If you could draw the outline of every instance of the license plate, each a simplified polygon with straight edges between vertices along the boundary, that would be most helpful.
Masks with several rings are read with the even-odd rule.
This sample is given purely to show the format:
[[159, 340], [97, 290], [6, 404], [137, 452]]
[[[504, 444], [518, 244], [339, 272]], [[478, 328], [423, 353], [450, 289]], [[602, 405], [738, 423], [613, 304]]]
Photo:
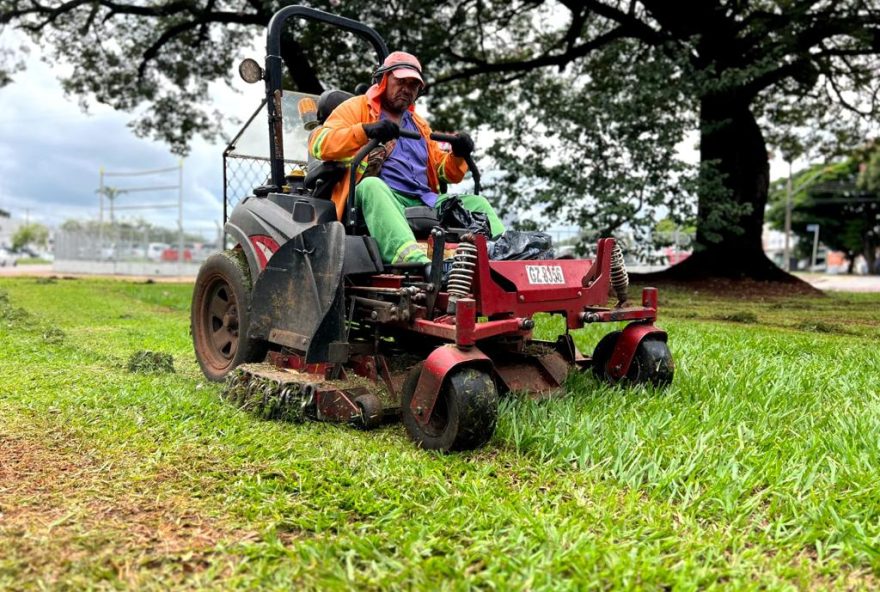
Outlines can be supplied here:
[[527, 265], [526, 269], [529, 283], [535, 285], [558, 285], [565, 284], [565, 280], [562, 267], [557, 265], [551, 266], [543, 265], [539, 266], [535, 265]]

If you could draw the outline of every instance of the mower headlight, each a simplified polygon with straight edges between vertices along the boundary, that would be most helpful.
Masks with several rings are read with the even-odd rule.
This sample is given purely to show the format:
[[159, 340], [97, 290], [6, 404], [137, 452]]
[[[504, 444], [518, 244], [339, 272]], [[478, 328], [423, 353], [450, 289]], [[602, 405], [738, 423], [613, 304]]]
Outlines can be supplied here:
[[263, 70], [257, 62], [251, 58], [245, 58], [240, 64], [239, 69], [239, 73], [242, 79], [250, 84], [258, 82], [263, 79]]

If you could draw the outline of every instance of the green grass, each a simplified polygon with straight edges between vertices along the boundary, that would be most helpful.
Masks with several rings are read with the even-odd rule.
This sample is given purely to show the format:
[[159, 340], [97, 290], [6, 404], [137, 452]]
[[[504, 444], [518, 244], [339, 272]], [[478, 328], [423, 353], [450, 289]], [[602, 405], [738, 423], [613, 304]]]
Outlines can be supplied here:
[[52, 263], [52, 260], [36, 257], [23, 257], [17, 260], [17, 265], [44, 265]]
[[[0, 588], [423, 589], [874, 589], [880, 572], [880, 296], [847, 294], [821, 298], [727, 299], [682, 291], [661, 293], [661, 325], [668, 330], [678, 373], [666, 391], [612, 389], [585, 375], [570, 379], [568, 398], [537, 403], [521, 398], [503, 400], [496, 435], [484, 450], [446, 456], [414, 450], [399, 424], [367, 433], [328, 424], [295, 425], [258, 420], [220, 401], [218, 386], [203, 381], [192, 354], [187, 321], [191, 286], [82, 280], [37, 281], [25, 278], [0, 281], [0, 396]], [[128, 360], [141, 349], [173, 355], [175, 373], [129, 373]], [[610, 327], [592, 326], [575, 337], [587, 351]], [[540, 320], [537, 336], [551, 337], [562, 328], [557, 318]]]

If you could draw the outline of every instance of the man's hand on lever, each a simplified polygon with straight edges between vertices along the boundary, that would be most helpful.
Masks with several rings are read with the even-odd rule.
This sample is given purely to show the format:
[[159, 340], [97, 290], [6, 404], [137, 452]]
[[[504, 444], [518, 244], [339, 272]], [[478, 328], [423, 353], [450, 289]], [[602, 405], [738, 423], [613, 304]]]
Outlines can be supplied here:
[[470, 155], [474, 149], [474, 142], [470, 135], [464, 132], [457, 132], [449, 141], [451, 146], [453, 155], [464, 158]]
[[378, 140], [381, 142], [385, 142], [400, 137], [400, 129], [397, 123], [386, 119], [370, 123], [363, 124], [364, 131], [368, 138]]

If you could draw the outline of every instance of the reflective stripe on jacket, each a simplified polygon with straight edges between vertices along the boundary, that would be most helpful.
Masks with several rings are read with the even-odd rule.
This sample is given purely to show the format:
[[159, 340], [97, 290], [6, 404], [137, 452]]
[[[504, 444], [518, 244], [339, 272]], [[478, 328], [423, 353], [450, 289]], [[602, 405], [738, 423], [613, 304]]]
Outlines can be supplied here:
[[[350, 166], [353, 158], [359, 149], [369, 142], [362, 125], [379, 120], [380, 110], [378, 101], [370, 100], [367, 95], [360, 95], [347, 100], [336, 108], [321, 127], [314, 131], [310, 136], [309, 151], [312, 156], [321, 160], [331, 160], [344, 162]], [[439, 179], [455, 184], [460, 182], [468, 168], [464, 160], [440, 149], [438, 142], [430, 139], [431, 130], [426, 121], [413, 112], [413, 119], [422, 136], [427, 139], [428, 153], [428, 161], [427, 174], [429, 187], [435, 192], [439, 192]], [[333, 190], [332, 199], [336, 207], [337, 218], [341, 221], [349, 191], [349, 177], [347, 173]], [[367, 163], [366, 159], [358, 165], [357, 181], [366, 169]]]

